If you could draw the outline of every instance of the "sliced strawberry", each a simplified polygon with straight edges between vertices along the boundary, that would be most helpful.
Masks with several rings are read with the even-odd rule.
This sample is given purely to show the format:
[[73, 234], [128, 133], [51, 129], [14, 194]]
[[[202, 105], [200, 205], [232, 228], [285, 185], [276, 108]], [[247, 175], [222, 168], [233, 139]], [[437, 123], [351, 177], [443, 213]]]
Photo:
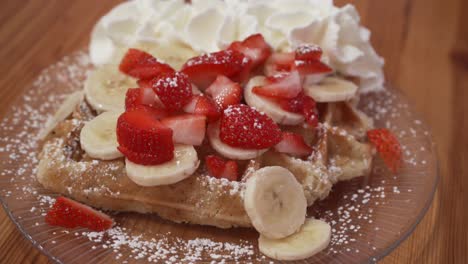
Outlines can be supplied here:
[[393, 173], [397, 173], [401, 165], [401, 147], [397, 139], [388, 129], [382, 128], [380, 129], [375, 129], [367, 131], [367, 135], [370, 141], [376, 148], [383, 160], [387, 166]]
[[279, 152], [284, 153], [290, 154], [296, 156], [303, 156], [310, 155], [312, 152], [312, 148], [305, 143], [304, 139], [301, 135], [289, 132], [283, 132], [282, 135], [282, 140], [276, 145], [275, 146], [275, 150]]
[[326, 73], [330, 73], [334, 71], [329, 67], [329, 66], [318, 60], [316, 61], [312, 61], [296, 60], [295, 63], [295, 68], [297, 69], [301, 76], [309, 75], [311, 74]]
[[287, 72], [291, 71], [294, 65], [295, 55], [294, 53], [291, 52], [287, 53], [273, 53], [267, 61], [265, 67], [265, 75], [268, 76], [272, 76], [281, 72]]
[[238, 179], [238, 166], [236, 162], [231, 160], [227, 161], [227, 162], [223, 159], [217, 156], [213, 155], [208, 155], [205, 159], [207, 169], [211, 176], [215, 177], [216, 178], [223, 178], [227, 179], [231, 181], [237, 181]]
[[167, 64], [163, 63], [159, 61], [150, 54], [140, 50], [130, 48], [124, 56], [119, 66], [120, 71], [126, 74], [139, 79], [148, 79], [156, 77], [162, 74], [174, 72], [174, 70]]
[[62, 196], [56, 199], [56, 201], [52, 207], [47, 213], [45, 220], [49, 225], [58, 226], [69, 228], [83, 227], [95, 231], [103, 231], [112, 227], [114, 221], [109, 216], [88, 206], [77, 202]]
[[319, 120], [319, 115], [316, 103], [311, 97], [305, 96], [304, 96], [302, 100], [303, 100], [303, 108], [302, 112], [305, 118], [307, 123], [313, 127], [317, 127]]
[[[148, 107], [137, 107], [122, 114], [119, 118], [117, 124], [117, 139], [120, 146], [119, 149], [124, 155], [128, 154], [127, 158], [138, 164], [149, 165], [154, 165], [163, 163], [169, 161], [173, 158], [174, 146], [172, 139], [173, 133], [171, 129], [163, 125], [158, 119], [158, 112]], [[142, 155], [140, 154], [154, 156], [152, 160], [148, 161], [138, 160], [138, 156], [135, 154]]]
[[157, 108], [161, 108], [161, 103], [159, 102], [157, 97], [152, 88], [131, 88], [127, 90], [125, 101], [125, 109], [128, 110], [140, 105], [144, 105]]
[[298, 71], [292, 71], [288, 73], [287, 72], [267, 77], [267, 81], [266, 85], [254, 87], [252, 91], [259, 95], [278, 98], [293, 98], [297, 96], [302, 90], [302, 86], [300, 77]]
[[245, 65], [249, 64], [249, 59], [239, 52], [232, 50], [224, 50], [222, 51], [200, 55], [200, 56], [189, 59], [183, 66], [181, 71], [188, 75], [190, 81], [195, 84], [199, 88], [204, 90], [215, 80], [218, 75], [223, 75], [232, 78], [238, 76], [242, 71]]
[[220, 139], [225, 143], [231, 146], [235, 147], [251, 149], [262, 149], [272, 147], [281, 141], [281, 132], [277, 124], [269, 117], [263, 113], [259, 112], [253, 108], [246, 105], [238, 104], [240, 105], [232, 105], [225, 109], [221, 118], [220, 127]]
[[232, 81], [228, 78], [222, 75], [218, 75], [215, 81], [206, 89], [206, 93], [212, 96], [217, 105], [220, 110], [224, 110], [230, 105], [239, 104], [241, 100], [242, 96], [242, 89], [238, 83]]
[[278, 102], [282, 109], [283, 109], [290, 112], [297, 113], [301, 113], [303, 112], [304, 104], [304, 96], [305, 96], [303, 92], [301, 92], [296, 97], [289, 99], [279, 99]]
[[316, 61], [320, 60], [323, 52], [319, 45], [312, 44], [301, 44], [296, 48], [295, 53], [295, 59], [298, 60], [312, 60]]
[[272, 49], [265, 40], [261, 34], [255, 34], [248, 37], [244, 40], [242, 42], [238, 41], [234, 42], [230, 45], [228, 49], [235, 50], [242, 53], [252, 61], [252, 68], [255, 68], [261, 65], [269, 58], [272, 53]]
[[181, 110], [186, 104], [190, 102], [192, 95], [192, 86], [190, 82], [185, 74], [178, 72], [164, 74], [152, 80], [152, 86], [155, 92], [160, 100], [168, 110], [174, 111]]
[[150, 79], [141, 79], [137, 81], [138, 86], [141, 88], [152, 88], [152, 80]]
[[205, 137], [206, 125], [206, 117], [202, 115], [184, 114], [186, 115], [181, 115], [170, 117], [165, 118], [161, 120], [162, 124], [172, 129], [173, 133], [173, 141], [176, 143], [191, 145], [201, 145]]
[[199, 115], [203, 115], [207, 117], [208, 121], [213, 121], [217, 120], [220, 116], [221, 114], [215, 102], [209, 97], [202, 94], [198, 94], [200, 95], [194, 95], [191, 100], [187, 105], [185, 105], [183, 109], [185, 112]]

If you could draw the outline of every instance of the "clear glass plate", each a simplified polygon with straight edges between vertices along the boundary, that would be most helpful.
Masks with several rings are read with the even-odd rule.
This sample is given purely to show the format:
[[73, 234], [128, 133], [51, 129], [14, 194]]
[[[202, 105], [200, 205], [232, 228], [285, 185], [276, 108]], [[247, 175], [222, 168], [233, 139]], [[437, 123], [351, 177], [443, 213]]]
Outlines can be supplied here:
[[[86, 53], [82, 51], [72, 54], [46, 69], [18, 100], [12, 103], [0, 126], [0, 199], [6, 211], [22, 233], [40, 250], [54, 261], [64, 263], [106, 263], [115, 261], [125, 263], [154, 261], [167, 263], [220, 261], [231, 262], [264, 262], [269, 260], [257, 251], [257, 232], [247, 229], [235, 229], [225, 230], [209, 227], [177, 224], [163, 220], [154, 215], [143, 215], [131, 213], [122, 213], [113, 215], [118, 225], [110, 231], [101, 233], [90, 232], [84, 229], [67, 230], [63, 228], [48, 226], [44, 221], [44, 216], [57, 195], [44, 189], [36, 182], [35, 173], [39, 148], [36, 135], [67, 93], [81, 88], [89, 63]], [[426, 212], [432, 200], [438, 179], [437, 157], [431, 137], [425, 125], [413, 111], [406, 99], [393, 88], [380, 93], [368, 95], [361, 99], [360, 108], [374, 118], [376, 127], [387, 127], [397, 134], [403, 148], [404, 163], [399, 175], [390, 175], [378, 158], [371, 176], [340, 183], [334, 187], [330, 196], [309, 209], [309, 216], [323, 219], [332, 224], [333, 232], [330, 246], [315, 256], [298, 263], [353, 263], [374, 262], [386, 255], [401, 243], [414, 229]]]

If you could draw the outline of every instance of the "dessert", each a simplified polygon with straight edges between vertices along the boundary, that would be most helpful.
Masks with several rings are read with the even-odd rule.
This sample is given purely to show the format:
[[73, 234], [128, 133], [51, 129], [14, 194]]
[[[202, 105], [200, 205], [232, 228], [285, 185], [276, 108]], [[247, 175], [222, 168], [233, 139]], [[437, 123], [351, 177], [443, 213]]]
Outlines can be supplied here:
[[[356, 108], [355, 103], [361, 93], [382, 88], [381, 61], [368, 42], [368, 32], [359, 26], [354, 9], [350, 6], [339, 9], [331, 5], [327, 11], [319, 9], [326, 6], [315, 1], [299, 1], [323, 12], [330, 12], [330, 17], [308, 20], [311, 14], [290, 10], [285, 14], [272, 12], [280, 7], [281, 1], [252, 3], [236, 2], [217, 3], [214, 7], [204, 5], [205, 1], [182, 2], [132, 1], [118, 6], [97, 24], [93, 32], [90, 54], [95, 66], [84, 85], [84, 94], [72, 94], [62, 107], [45, 138], [37, 175], [39, 182], [47, 188], [89, 205], [106, 210], [156, 213], [162, 217], [177, 222], [217, 226], [221, 228], [240, 227], [253, 227], [261, 234], [259, 246], [263, 253], [274, 258], [289, 260], [308, 257], [327, 246], [331, 228], [323, 222], [306, 218], [306, 209], [317, 200], [327, 197], [334, 183], [369, 174], [371, 168], [374, 144], [392, 170], [398, 169], [399, 155], [398, 142], [385, 130], [373, 130], [372, 120]], [[288, 240], [297, 241], [296, 236], [316, 243], [312, 247], [288, 256], [280, 245]], [[348, 46], [331, 48], [331, 35], [341, 25], [337, 40], [354, 39]], [[104, 185], [108, 192], [88, 193], [86, 189]], [[351, 30], [347, 26], [359, 28], [358, 36], [347, 36]], [[306, 234], [317, 227], [321, 232], [318, 237]], [[310, 39], [319, 28], [327, 33], [318, 33], [317, 39]], [[242, 25], [246, 20], [257, 27]], [[237, 10], [236, 15], [227, 10]], [[178, 33], [177, 26], [184, 29]]]

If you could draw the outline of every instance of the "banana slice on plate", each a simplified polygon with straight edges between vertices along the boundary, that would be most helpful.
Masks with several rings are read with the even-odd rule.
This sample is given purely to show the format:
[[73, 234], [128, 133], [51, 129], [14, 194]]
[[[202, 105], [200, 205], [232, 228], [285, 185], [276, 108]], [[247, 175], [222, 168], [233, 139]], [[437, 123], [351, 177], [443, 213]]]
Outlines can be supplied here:
[[330, 225], [323, 221], [314, 219], [307, 219], [304, 224], [298, 232], [292, 235], [282, 239], [270, 239], [262, 235], [259, 238], [259, 250], [268, 257], [279, 260], [289, 260], [287, 261], [306, 259], [325, 249], [329, 244], [331, 236], [331, 229]]
[[62, 121], [72, 114], [76, 107], [80, 104], [84, 97], [83, 91], [78, 91], [68, 95], [64, 101], [60, 106], [57, 111], [53, 116], [48, 119], [43, 129], [38, 133], [38, 139], [42, 140], [56, 127], [58, 123]]
[[209, 140], [212, 147], [220, 154], [225, 157], [230, 159], [245, 160], [252, 159], [261, 155], [269, 149], [259, 149], [261, 150], [253, 149], [245, 149], [232, 147], [222, 142], [219, 136], [219, 122], [215, 123], [209, 123], [207, 131]]
[[137, 184], [141, 186], [148, 186], [169, 185], [180, 181], [192, 175], [198, 167], [200, 163], [195, 148], [189, 145], [175, 145], [174, 157], [171, 161], [156, 165], [149, 166], [136, 164], [126, 159], [126, 172], [129, 178]]
[[112, 160], [123, 156], [117, 149], [118, 145], [116, 133], [117, 120], [120, 115], [120, 112], [104, 112], [85, 124], [80, 133], [80, 142], [82, 148], [90, 157], [103, 160]]
[[136, 80], [125, 75], [118, 70], [118, 65], [107, 64], [100, 67], [91, 72], [85, 82], [84, 89], [86, 98], [93, 108], [99, 112], [111, 111], [122, 112], [125, 110], [125, 95], [128, 89], [138, 87]]
[[263, 236], [272, 239], [280, 239], [291, 235], [299, 230], [305, 221], [307, 205], [306, 199], [302, 187], [290, 171], [280, 166], [271, 166], [262, 168], [254, 172], [252, 176], [246, 181], [246, 187], [244, 195], [244, 207], [255, 229]]
[[357, 85], [350, 81], [341, 78], [335, 77], [325, 77], [321, 82], [316, 84], [312, 83], [304, 83], [304, 93], [309, 96], [313, 98], [316, 102], [332, 102], [345, 101], [350, 99], [354, 97], [358, 89]]
[[300, 124], [304, 122], [304, 118], [302, 115], [286, 111], [281, 108], [278, 104], [271, 100], [267, 98], [255, 94], [252, 90], [254, 87], [263, 85], [265, 82], [265, 77], [261, 76], [258, 76], [251, 79], [246, 86], [244, 90], [244, 96], [245, 100], [249, 106], [254, 107], [258, 110], [264, 112], [270, 117], [277, 123], [284, 125], [296, 125]]

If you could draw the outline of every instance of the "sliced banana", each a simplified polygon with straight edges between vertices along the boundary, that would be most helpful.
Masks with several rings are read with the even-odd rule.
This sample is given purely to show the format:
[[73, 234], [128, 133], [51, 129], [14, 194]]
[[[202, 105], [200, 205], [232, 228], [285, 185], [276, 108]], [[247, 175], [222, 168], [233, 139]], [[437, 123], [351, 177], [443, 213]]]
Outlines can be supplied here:
[[86, 98], [93, 108], [99, 112], [111, 111], [122, 112], [125, 110], [125, 95], [128, 89], [138, 87], [136, 80], [129, 77], [119, 72], [118, 65], [112, 65], [104, 65], [91, 72], [85, 82], [84, 87]]
[[175, 183], [185, 179], [193, 174], [199, 166], [199, 160], [197, 156], [197, 153], [194, 147], [189, 145], [175, 145], [174, 158], [170, 161], [157, 165], [148, 166], [136, 164], [126, 159], [126, 172], [129, 178], [137, 184], [143, 186], [152, 186], [167, 185]]
[[292, 235], [282, 239], [270, 239], [262, 235], [259, 238], [259, 250], [268, 257], [278, 260], [289, 260], [287, 261], [306, 259], [325, 249], [329, 244], [331, 236], [331, 229], [330, 225], [323, 221], [314, 219], [307, 219], [304, 224], [298, 232]]
[[309, 83], [304, 83], [304, 93], [309, 96], [313, 98], [316, 102], [332, 102], [345, 101], [350, 99], [354, 97], [358, 89], [358, 87], [352, 82], [336, 77], [325, 77], [321, 82], [317, 84]]
[[50, 117], [47, 121], [43, 129], [39, 132], [38, 137], [39, 141], [43, 139], [56, 127], [58, 123], [62, 121], [72, 114], [76, 107], [80, 104], [84, 97], [84, 93], [82, 91], [78, 91], [68, 95], [64, 101], [60, 106], [54, 116]]
[[220, 154], [225, 157], [231, 159], [243, 160], [247, 160], [252, 159], [261, 155], [269, 149], [263, 149], [259, 150], [255, 149], [245, 149], [232, 147], [222, 142], [219, 136], [219, 122], [214, 123], [210, 123], [208, 126], [208, 137], [212, 147]]
[[92, 158], [104, 160], [112, 160], [123, 156], [117, 149], [118, 145], [116, 131], [117, 121], [120, 115], [120, 112], [113, 112], [104, 112], [85, 124], [80, 133], [80, 141], [82, 149]]
[[302, 115], [290, 112], [284, 110], [277, 104], [273, 101], [267, 98], [255, 94], [252, 90], [255, 86], [262, 86], [265, 82], [265, 77], [261, 76], [258, 76], [251, 79], [246, 86], [244, 90], [244, 96], [245, 100], [249, 106], [254, 107], [258, 110], [264, 112], [270, 117], [277, 123], [284, 125], [296, 125], [300, 124], [304, 122], [304, 118]]
[[305, 221], [307, 204], [303, 189], [292, 173], [288, 170], [279, 166], [271, 166], [262, 168], [254, 172], [252, 176], [246, 181], [246, 187], [244, 197], [244, 207], [254, 227], [261, 235], [271, 239], [278, 239], [286, 237], [298, 231]]

